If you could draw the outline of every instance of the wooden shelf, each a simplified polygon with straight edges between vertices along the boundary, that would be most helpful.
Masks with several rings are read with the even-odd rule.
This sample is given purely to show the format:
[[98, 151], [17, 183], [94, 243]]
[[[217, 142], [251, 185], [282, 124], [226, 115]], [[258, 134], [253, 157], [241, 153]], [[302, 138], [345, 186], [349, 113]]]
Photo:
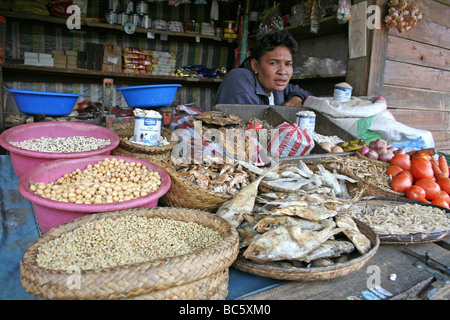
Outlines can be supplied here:
[[346, 33], [348, 30], [348, 23], [342, 24], [338, 24], [335, 16], [328, 16], [320, 20], [318, 33], [311, 33], [310, 28], [311, 24], [309, 23], [310, 22], [294, 26], [289, 26], [285, 29], [298, 41], [303, 40], [336, 34], [342, 33]]
[[[167, 31], [165, 30], [149, 29], [137, 27], [134, 33], [141, 34], [146, 34], [150, 31], [161, 36], [162, 35], [166, 35], [172, 37], [183, 38], [188, 40], [199, 41], [204, 40], [217, 41], [231, 43], [235, 43], [237, 40], [227, 38], [201, 34], [202, 33], [178, 32]], [[47, 16], [33, 14], [20, 12], [6, 11], [0, 11], [0, 15], [12, 19], [16, 19], [39, 22], [45, 23], [66, 25], [67, 18], [63, 17]], [[84, 27], [95, 29], [101, 29], [125, 33], [123, 25], [115, 25], [93, 20], [88, 18], [84, 20], [82, 17], [81, 24], [82, 30], [75, 29], [72, 31], [82, 31]]]
[[221, 77], [217, 79], [203, 78], [194, 78], [174, 76], [160, 76], [144, 74], [119, 73], [81, 69], [70, 69], [50, 67], [36, 66], [20, 64], [7, 63], [2, 65], [4, 81], [39, 82], [63, 82], [68, 83], [85, 82], [86, 79], [95, 80], [102, 84], [102, 78], [113, 78], [116, 84], [158, 84], [177, 83], [188, 86], [194, 86], [200, 83], [204, 86], [210, 86], [217, 87], [222, 81]]

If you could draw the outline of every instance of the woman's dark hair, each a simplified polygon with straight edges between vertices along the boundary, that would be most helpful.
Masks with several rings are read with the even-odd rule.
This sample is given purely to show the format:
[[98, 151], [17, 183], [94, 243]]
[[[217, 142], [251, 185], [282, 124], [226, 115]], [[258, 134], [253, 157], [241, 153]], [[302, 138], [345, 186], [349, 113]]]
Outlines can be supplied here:
[[252, 50], [251, 57], [257, 60], [259, 60], [266, 52], [274, 50], [277, 46], [283, 46], [287, 47], [290, 51], [293, 56], [298, 50], [298, 43], [287, 31], [283, 30], [276, 30], [269, 33], [260, 38], [257, 42], [256, 47]]
[[252, 50], [251, 55], [246, 58], [242, 63], [240, 67], [246, 67], [250, 62], [253, 59], [259, 60], [266, 52], [274, 50], [277, 46], [284, 46], [288, 48], [293, 56], [298, 50], [298, 43], [287, 31], [283, 30], [276, 30], [266, 34], [263, 37], [259, 38], [254, 49]]

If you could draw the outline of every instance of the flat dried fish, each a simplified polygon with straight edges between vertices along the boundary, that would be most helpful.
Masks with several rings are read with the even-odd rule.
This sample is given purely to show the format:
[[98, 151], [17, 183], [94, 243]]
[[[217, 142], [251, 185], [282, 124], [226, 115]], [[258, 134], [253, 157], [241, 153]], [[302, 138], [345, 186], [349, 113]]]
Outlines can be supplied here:
[[315, 221], [319, 221], [324, 220], [328, 218], [336, 216], [339, 212], [333, 209], [329, 209], [323, 205], [319, 205], [301, 206], [295, 205], [293, 206], [278, 208], [264, 213], [270, 215], [280, 215], [297, 216], [306, 219]]
[[336, 215], [335, 219], [337, 226], [346, 229], [342, 232], [352, 241], [358, 251], [362, 254], [366, 253], [370, 250], [371, 246], [370, 240], [364, 235], [360, 231], [355, 222], [350, 215], [346, 214], [341, 214], [337, 216]]
[[352, 243], [348, 241], [336, 240], [328, 240], [322, 244], [317, 248], [309, 253], [303, 258], [301, 260], [306, 262], [310, 262], [314, 260], [326, 258], [333, 258], [341, 256], [343, 254], [349, 253], [353, 251], [355, 247]]
[[242, 248], [246, 247], [252, 242], [260, 236], [261, 234], [256, 231], [255, 231], [254, 227], [255, 226], [250, 223], [245, 221], [246, 222], [241, 223], [237, 229], [237, 230], [239, 237], [239, 247]]
[[261, 181], [267, 173], [272, 172], [277, 169], [277, 166], [272, 167], [274, 168], [269, 169], [263, 174], [257, 178], [252, 182], [238, 192], [234, 197], [227, 201], [217, 210], [216, 214], [224, 219], [229, 222], [232, 226], [237, 228], [243, 220], [243, 214], [250, 214], [253, 210], [255, 203], [256, 197], [258, 193], [258, 188]]
[[254, 230], [259, 233], [263, 233], [267, 231], [281, 226], [288, 225], [296, 225], [300, 227], [305, 230], [313, 230], [317, 231], [324, 228], [324, 224], [316, 221], [312, 221], [296, 217], [284, 216], [274, 216], [266, 216], [257, 222], [254, 227]]
[[245, 258], [258, 261], [298, 260], [304, 257], [310, 252], [318, 247], [332, 236], [342, 231], [342, 228], [326, 228], [320, 231], [304, 230], [301, 227], [293, 225], [285, 225], [264, 233], [257, 239], [250, 244], [243, 254]]

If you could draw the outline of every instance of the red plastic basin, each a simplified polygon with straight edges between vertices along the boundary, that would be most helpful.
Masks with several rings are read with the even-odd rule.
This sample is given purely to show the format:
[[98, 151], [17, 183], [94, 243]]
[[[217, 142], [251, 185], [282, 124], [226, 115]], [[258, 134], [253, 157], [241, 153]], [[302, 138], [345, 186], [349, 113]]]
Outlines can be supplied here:
[[[170, 187], [171, 183], [170, 177], [164, 169], [154, 164], [138, 159], [110, 155], [108, 156], [96, 156], [79, 159], [59, 160], [50, 161], [39, 165], [29, 170], [19, 178], [18, 189], [21, 194], [32, 203], [39, 229], [44, 233], [57, 226], [87, 214], [120, 210], [141, 207], [153, 207], [157, 206], [159, 198], [165, 194]], [[79, 204], [62, 202], [48, 199], [39, 196], [32, 192], [29, 187], [30, 181], [47, 183], [55, 181], [66, 173], [69, 173], [77, 169], [84, 170], [88, 164], [94, 164], [107, 158], [110, 158], [123, 159], [127, 162], [140, 162], [148, 168], [159, 173], [161, 180], [161, 186], [154, 192], [146, 196], [122, 202], [103, 204]]]
[[[9, 129], [0, 134], [0, 145], [10, 152], [12, 162], [15, 174], [20, 178], [26, 171], [42, 163], [58, 159], [68, 159], [81, 158], [98, 155], [108, 155], [118, 146], [120, 139], [116, 133], [109, 129], [98, 125], [78, 122], [39, 122], [16, 126]], [[70, 137], [72, 136], [85, 136], [106, 139], [110, 139], [111, 143], [109, 146], [100, 149], [83, 152], [69, 153], [58, 153], [40, 152], [22, 149], [12, 145], [10, 142], [17, 142], [30, 139], [37, 139], [43, 137], [48, 137], [52, 138], [61, 137]]]

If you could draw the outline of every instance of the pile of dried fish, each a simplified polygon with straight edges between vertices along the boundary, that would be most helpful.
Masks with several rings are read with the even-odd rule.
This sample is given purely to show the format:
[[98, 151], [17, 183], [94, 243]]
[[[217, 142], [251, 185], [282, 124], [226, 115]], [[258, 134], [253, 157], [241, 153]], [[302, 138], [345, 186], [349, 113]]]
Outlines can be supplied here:
[[244, 220], [237, 229], [240, 237], [240, 247], [243, 251], [244, 258], [259, 262], [271, 264], [277, 262], [297, 267], [320, 266], [330, 265], [350, 258], [348, 254], [353, 254], [356, 250], [362, 255], [367, 253], [371, 247], [370, 241], [357, 227], [352, 217], [345, 213], [352, 206], [352, 201], [319, 194], [302, 195], [297, 193], [285, 194], [281, 197], [273, 192], [257, 196], [256, 202], [262, 206], [255, 206], [253, 213], [244, 215]]
[[349, 210], [350, 215], [364, 222], [374, 229], [375, 232], [381, 235], [406, 235], [412, 233], [430, 233], [446, 231], [450, 230], [450, 215], [443, 210], [435, 207], [416, 204], [387, 205], [385, 206], [373, 207], [369, 204], [365, 205], [356, 205]]
[[289, 192], [296, 191], [306, 193], [315, 193], [332, 195], [343, 198], [350, 198], [347, 189], [346, 182], [356, 183], [357, 181], [346, 176], [339, 174], [335, 171], [331, 172], [325, 168], [321, 163], [317, 165], [317, 171], [313, 172], [304, 162], [300, 160], [297, 165], [285, 166], [277, 173], [273, 173], [269, 174], [263, 179], [263, 183], [278, 188], [283, 189]]
[[242, 165], [238, 164], [214, 163], [205, 163], [201, 164], [183, 164], [175, 166], [176, 172], [187, 180], [194, 183], [205, 190], [228, 195], [234, 195], [250, 183], [250, 176], [244, 169]]
[[323, 161], [321, 162], [329, 168], [332, 168], [338, 172], [371, 184], [388, 189], [390, 189], [390, 180], [389, 176], [385, 173], [386, 167], [379, 165], [368, 159], [362, 159], [355, 156], [349, 156], [345, 157], [335, 157], [328, 159], [321, 160]]

